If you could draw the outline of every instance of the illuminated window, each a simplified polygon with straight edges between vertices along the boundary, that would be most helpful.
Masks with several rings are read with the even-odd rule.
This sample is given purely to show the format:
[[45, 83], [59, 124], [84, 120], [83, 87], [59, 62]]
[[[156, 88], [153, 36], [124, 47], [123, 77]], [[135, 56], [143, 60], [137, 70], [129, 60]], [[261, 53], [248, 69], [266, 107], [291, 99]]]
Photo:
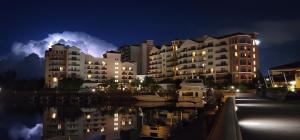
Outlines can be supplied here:
[[196, 52], [194, 52], [193, 51], [192, 56], [196, 56]]
[[244, 50], [248, 49], [246, 48], [248, 47], [244, 46]]
[[255, 68], [254, 66], [253, 71], [256, 72], [256, 67]]
[[115, 65], [119, 65], [119, 63], [117, 62], [115, 62]]
[[90, 61], [88, 61], [88, 64], [91, 65], [93, 63]]
[[121, 123], [123, 125], [125, 125], [125, 121], [123, 119]]
[[118, 82], [118, 80], [115, 80], [115, 82]]
[[92, 76], [93, 75], [88, 74], [88, 78], [89, 80]]
[[122, 70], [125, 70], [127, 68], [123, 67], [122, 66]]
[[113, 124], [116, 126], [118, 126], [118, 123], [116, 122]]
[[115, 67], [115, 69], [119, 69], [119, 67]]
[[116, 71], [115, 70], [115, 74], [118, 74], [120, 72]]
[[118, 117], [118, 113], [116, 113], [115, 112], [114, 117]]
[[90, 119], [91, 117], [91, 115], [89, 113], [86, 117], [86, 119]]
[[114, 131], [117, 131], [118, 129], [118, 127], [114, 127]]
[[254, 46], [253, 48], [253, 52], [257, 51], [256, 50]]
[[116, 75], [115, 74], [115, 78], [118, 78], [120, 76]]
[[254, 74], [254, 78], [256, 78], [256, 74]]
[[206, 51], [202, 51], [202, 55], [205, 55], [206, 53]]
[[57, 82], [58, 81], [57, 77], [54, 77], [53, 80], [53, 82]]
[[253, 61], [253, 65], [256, 65], [256, 61]]
[[106, 62], [102, 61], [102, 65], [106, 65]]
[[239, 69], [239, 66], [236, 66], [236, 71], [240, 70]]
[[247, 55], [245, 52], [244, 54], [245, 58]]
[[62, 127], [61, 124], [58, 124], [57, 129], [60, 130], [61, 130]]
[[256, 56], [257, 55], [253, 54], [253, 58], [256, 58]]
[[174, 68], [177, 70], [175, 71], [178, 71], [178, 67]]
[[104, 127], [102, 127], [100, 131], [103, 132], [105, 131]]
[[90, 131], [89, 127], [87, 130], [87, 133], [91, 132]]
[[54, 111], [54, 113], [52, 113], [51, 118], [54, 119], [55, 119], [57, 115]]
[[130, 118], [128, 121], [129, 126], [130, 125], [132, 124], [132, 120]]
[[194, 63], [195, 59], [193, 57], [192, 59], [192, 63]]
[[63, 71], [63, 67], [61, 67], [58, 69], [62, 72]]
[[213, 73], [214, 71], [213, 67], [212, 69], [211, 67], [210, 72]]
[[129, 70], [132, 70], [131, 66], [130, 68], [129, 66]]
[[234, 46], [235, 50], [239, 49], [238, 48], [237, 45]]
[[203, 62], [202, 67], [205, 67], [206, 64], [204, 63]]
[[133, 81], [131, 80], [127, 81], [130, 83]]

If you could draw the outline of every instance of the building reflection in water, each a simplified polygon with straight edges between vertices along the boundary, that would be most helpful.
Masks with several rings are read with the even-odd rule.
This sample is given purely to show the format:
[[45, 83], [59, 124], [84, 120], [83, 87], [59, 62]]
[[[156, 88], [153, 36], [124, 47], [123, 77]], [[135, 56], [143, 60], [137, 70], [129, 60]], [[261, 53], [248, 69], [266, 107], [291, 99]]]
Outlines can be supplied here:
[[156, 109], [143, 109], [139, 107], [119, 107], [105, 106], [107, 107], [93, 108], [67, 107], [61, 107], [55, 108], [53, 107], [45, 109], [43, 116], [44, 125], [43, 136], [43, 140], [97, 140], [104, 139], [108, 140], [121, 139], [131, 139], [129, 140], [148, 138], [157, 138], [166, 139], [171, 136], [173, 131], [183, 126], [184, 123], [197, 118], [197, 110], [193, 109], [188, 110], [186, 109], [182, 110]]

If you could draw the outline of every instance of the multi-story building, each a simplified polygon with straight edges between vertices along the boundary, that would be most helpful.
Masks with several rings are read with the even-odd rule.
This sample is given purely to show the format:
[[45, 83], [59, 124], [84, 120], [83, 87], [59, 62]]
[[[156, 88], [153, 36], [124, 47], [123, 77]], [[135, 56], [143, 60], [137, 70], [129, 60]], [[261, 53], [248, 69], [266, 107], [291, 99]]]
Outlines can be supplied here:
[[[63, 112], [59, 112], [57, 108], [52, 108], [46, 109], [43, 115], [43, 123], [44, 127], [43, 132], [43, 139], [50, 140], [55, 139], [66, 140], [64, 139], [81, 140], [89, 140], [94, 138], [98, 136], [103, 137], [100, 139], [105, 139], [109, 140], [116, 139], [121, 139], [121, 131], [128, 131], [132, 129], [137, 129], [137, 116], [133, 113], [119, 113], [116, 111], [109, 110], [106, 106], [99, 109], [97, 108], [80, 108], [79, 110], [81, 113], [76, 114], [79, 116], [69, 117], [63, 116]], [[129, 108], [130, 111], [135, 108]], [[107, 113], [101, 111], [104, 109]]]
[[79, 48], [75, 47], [66, 46], [61, 44], [54, 44], [50, 49], [46, 51], [45, 56], [45, 81], [46, 87], [52, 88], [57, 87], [58, 81], [64, 78], [71, 77], [81, 78], [87, 82], [95, 83], [92, 85], [98, 85], [96, 84], [102, 82], [105, 80], [113, 79], [117, 82], [123, 82], [128, 83], [135, 79], [137, 70], [135, 62], [127, 62], [121, 61], [121, 53], [113, 51], [109, 51], [104, 54], [103, 57], [94, 57], [88, 54], [83, 53]]
[[228, 82], [228, 79], [235, 83], [249, 83], [256, 77], [256, 73], [259, 68], [259, 62], [258, 49], [257, 49], [259, 42], [257, 39], [257, 33], [250, 34], [238, 33], [217, 37], [204, 36], [204, 37], [197, 39], [175, 40], [169, 45], [164, 45], [160, 48], [153, 47], [149, 56], [149, 69], [148, 74], [152, 77], [159, 81], [167, 78], [178, 79], [189, 79], [212, 76], [217, 83], [221, 83]]
[[135, 61], [137, 64], [137, 74], [140, 75], [147, 75], [149, 62], [149, 53], [152, 48], [155, 47], [154, 44], [153, 40], [146, 40], [144, 43], [136, 45], [126, 45], [119, 48], [121, 49], [119, 49], [122, 55], [122, 61]]

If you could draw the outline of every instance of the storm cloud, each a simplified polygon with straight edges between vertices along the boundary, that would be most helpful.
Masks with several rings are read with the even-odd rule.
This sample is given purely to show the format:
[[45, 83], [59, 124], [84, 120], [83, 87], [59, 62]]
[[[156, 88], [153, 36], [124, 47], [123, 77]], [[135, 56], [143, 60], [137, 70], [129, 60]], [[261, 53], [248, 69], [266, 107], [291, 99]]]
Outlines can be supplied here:
[[54, 33], [50, 34], [45, 38], [41, 40], [31, 40], [25, 43], [19, 42], [15, 42], [12, 47], [12, 52], [16, 55], [23, 55], [27, 56], [30, 54], [34, 53], [38, 55], [40, 57], [44, 57], [44, 54], [46, 50], [50, 48], [53, 44], [60, 43], [71, 46], [75, 46], [79, 48], [85, 53], [92, 54], [90, 55], [96, 56], [100, 56], [106, 52], [108, 50], [112, 50], [116, 49], [116, 46], [103, 40], [97, 38], [86, 33], [82, 32], [75, 32], [65, 31], [61, 33]]

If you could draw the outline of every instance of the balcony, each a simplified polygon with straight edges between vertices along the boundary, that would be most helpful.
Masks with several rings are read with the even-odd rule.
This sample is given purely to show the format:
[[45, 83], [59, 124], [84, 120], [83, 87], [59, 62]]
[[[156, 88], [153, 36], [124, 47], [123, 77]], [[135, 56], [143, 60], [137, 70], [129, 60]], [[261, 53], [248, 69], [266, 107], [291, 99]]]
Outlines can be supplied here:
[[219, 57], [214, 58], [216, 59], [215, 60], [229, 59], [228, 58], [228, 57], [224, 55], [223, 55]]
[[219, 53], [228, 52], [227, 49], [223, 48], [224, 49], [221, 49], [217, 51], [215, 51], [215, 53]]
[[102, 66], [101, 70], [107, 70], [107, 68], [103, 67]]
[[226, 70], [218, 70], [220, 71], [216, 71], [216, 73], [228, 73], [230, 71]]
[[80, 53], [78, 52], [71, 52], [67, 54], [71, 55], [80, 55]]
[[215, 45], [217, 46], [221, 46], [226, 45], [228, 44], [224, 41], [221, 42], [217, 44]]

